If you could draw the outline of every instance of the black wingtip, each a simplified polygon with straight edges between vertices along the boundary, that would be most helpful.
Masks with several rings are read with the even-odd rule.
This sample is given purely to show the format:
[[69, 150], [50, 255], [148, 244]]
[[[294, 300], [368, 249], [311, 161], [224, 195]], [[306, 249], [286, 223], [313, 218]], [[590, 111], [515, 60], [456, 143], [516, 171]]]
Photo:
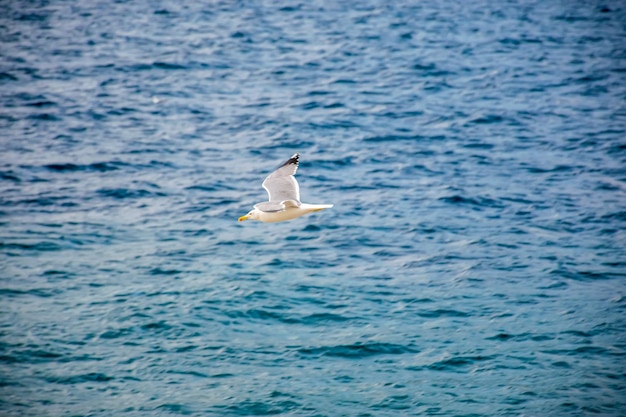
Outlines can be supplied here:
[[290, 165], [292, 164], [298, 166], [300, 154], [299, 153], [295, 153], [289, 160], [285, 162], [282, 166]]

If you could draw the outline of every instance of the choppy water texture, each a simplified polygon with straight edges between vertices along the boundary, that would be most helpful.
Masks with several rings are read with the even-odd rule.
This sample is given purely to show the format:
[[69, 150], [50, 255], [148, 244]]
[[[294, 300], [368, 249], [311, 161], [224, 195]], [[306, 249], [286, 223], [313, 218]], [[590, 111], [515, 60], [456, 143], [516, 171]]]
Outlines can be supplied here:
[[[135, 416], [186, 415], [211, 416], [291, 415], [298, 416], [622, 416], [626, 414], [626, 28], [626, 8], [621, 1], [413, 2], [362, 1], [344, 2], [3, 1], [0, 16], [0, 161], [1, 259], [0, 415]], [[336, 204], [333, 209], [281, 224], [237, 223], [236, 219], [265, 197], [261, 179], [296, 151], [303, 153], [299, 176], [305, 202]]]

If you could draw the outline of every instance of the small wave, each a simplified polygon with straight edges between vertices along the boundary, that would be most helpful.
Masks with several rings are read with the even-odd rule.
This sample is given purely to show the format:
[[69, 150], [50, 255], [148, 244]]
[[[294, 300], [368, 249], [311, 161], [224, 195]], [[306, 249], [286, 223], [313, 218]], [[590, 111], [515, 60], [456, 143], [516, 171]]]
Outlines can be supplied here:
[[167, 193], [150, 191], [145, 189], [114, 188], [113, 189], [106, 188], [98, 190], [97, 189], [97, 193], [102, 196], [117, 199], [138, 199], [148, 197], [162, 197], [167, 195]]
[[576, 167], [569, 165], [557, 165], [555, 166], [550, 168], [532, 167], [528, 167], [527, 170], [530, 173], [537, 174], [548, 173], [552, 173], [569, 172], [573, 171]]
[[377, 143], [393, 142], [402, 141], [414, 141], [421, 140], [423, 137], [420, 135], [380, 135], [374, 136], [367, 137], [363, 139], [364, 142]]
[[443, 69], [439, 68], [436, 64], [431, 62], [429, 63], [424, 63], [418, 62], [413, 65], [412, 69], [420, 73], [420, 77], [443, 77], [453, 75], [454, 73], [450, 71]]
[[560, 277], [578, 281], [603, 280], [610, 279], [615, 276], [620, 274], [613, 272], [604, 272], [588, 270], [574, 270], [570, 268], [560, 267], [550, 271], [550, 275], [555, 275]]
[[11, 181], [18, 183], [22, 181], [21, 180], [13, 171], [3, 171], [1, 172], [0, 173], [0, 180], [4, 180]]
[[314, 129], [330, 130], [339, 129], [344, 129], [357, 128], [362, 127], [353, 120], [345, 119], [336, 119], [336, 120], [323, 123], [315, 122], [310, 122], [309, 126]]
[[27, 116], [27, 118], [33, 120], [50, 121], [54, 122], [59, 121], [62, 119], [60, 117], [53, 114], [47, 113], [37, 113], [39, 114], [34, 114]]
[[351, 318], [342, 315], [330, 313], [317, 313], [313, 314], [303, 317], [301, 321], [303, 325], [304, 324], [315, 325], [322, 323], [331, 322], [343, 322], [351, 320]]
[[128, 68], [119, 68], [120, 71], [126, 72], [143, 71], [156, 69], [165, 70], [183, 70], [187, 69], [187, 66], [173, 63], [163, 62], [157, 61], [150, 64], [136, 64]]
[[297, 351], [303, 355], [336, 357], [347, 358], [362, 358], [379, 355], [394, 355], [410, 353], [416, 353], [415, 349], [409, 346], [389, 343], [375, 342], [369, 343], [359, 343], [346, 345], [326, 346], [320, 347], [302, 348]]
[[[558, 356], [569, 356], [567, 357], [576, 356], [586, 357], [593, 356], [603, 357], [608, 356], [612, 356], [612, 352], [608, 349], [603, 347], [597, 346], [590, 346], [583, 346], [573, 349], [554, 349], [544, 350], [541, 352], [548, 354]], [[619, 355], [621, 356], [621, 352]]]
[[438, 309], [434, 310], [423, 310], [417, 313], [420, 317], [429, 318], [454, 317], [467, 317], [470, 315], [464, 312], [452, 309]]
[[160, 404], [157, 408], [158, 410], [162, 410], [170, 414], [189, 415], [194, 412], [187, 406], [183, 404], [170, 403]]
[[63, 249], [65, 247], [55, 242], [47, 241], [42, 241], [35, 243], [6, 243], [0, 242], [0, 249], [9, 250], [22, 250], [38, 252], [58, 251]]
[[551, 365], [556, 368], [569, 369], [571, 368], [571, 364], [566, 361], [556, 361], [551, 364]]
[[165, 322], [166, 321], [160, 320], [162, 321], [153, 322], [145, 324], [141, 326], [141, 329], [145, 331], [154, 331], [159, 332], [171, 329], [173, 327]]
[[59, 353], [48, 350], [33, 348], [28, 349], [16, 349], [2, 355], [0, 355], [0, 363], [24, 363], [28, 364], [45, 363], [52, 361], [57, 361], [64, 356]]
[[175, 269], [171, 269], [155, 268], [151, 270], [150, 271], [150, 275], [177, 275], [181, 273], [182, 273], [182, 271]]
[[480, 362], [489, 361], [494, 359], [494, 356], [479, 356], [455, 356], [444, 360], [438, 361], [427, 366], [427, 368], [438, 371], [459, 371], [459, 368], [464, 368], [468, 366], [474, 365]]
[[480, 207], [502, 207], [502, 204], [496, 200], [486, 197], [476, 197], [478, 198], [467, 197], [460, 195], [456, 194], [456, 195], [447, 196], [439, 198], [439, 200], [450, 204], [457, 205], [470, 205]]
[[101, 172], [105, 172], [117, 170], [121, 167], [127, 165], [123, 163], [115, 161], [117, 162], [99, 162], [88, 164], [60, 163], [50, 164], [44, 165], [45, 168], [52, 171], [61, 172], [92, 171]]
[[38, 108], [45, 107], [50, 107], [57, 106], [57, 103], [52, 101], [46, 100], [38, 100], [26, 104], [27, 106], [34, 107], [40, 107]]
[[244, 318], [260, 320], [271, 320], [280, 322], [288, 324], [296, 324], [300, 322], [300, 320], [282, 312], [278, 312], [270, 311], [265, 309], [253, 308], [254, 309], [242, 310], [236, 310], [224, 311], [225, 315], [232, 318]]
[[494, 149], [495, 145], [489, 143], [479, 142], [473, 142], [465, 144], [462, 146], [467, 149], [480, 149], [489, 150]]
[[478, 125], [486, 125], [493, 124], [506, 123], [510, 125], [516, 126], [520, 125], [520, 121], [514, 118], [500, 115], [496, 114], [488, 114], [486, 115], [481, 115], [474, 117], [470, 118], [465, 124], [465, 126]]
[[499, 333], [495, 335], [490, 337], [487, 337], [486, 340], [491, 340], [504, 341], [511, 340], [515, 336], [508, 333]]
[[247, 416], [283, 415], [288, 415], [292, 411], [301, 407], [298, 403], [290, 400], [270, 401], [265, 402], [245, 400], [226, 407], [229, 411], [236, 413], [234, 415]]
[[108, 382], [114, 380], [114, 378], [110, 376], [103, 373], [92, 372], [92, 373], [83, 374], [70, 376], [55, 376], [45, 378], [49, 382], [61, 384], [67, 384], [71, 385], [90, 382]]
[[131, 328], [122, 328], [118, 329], [113, 329], [107, 330], [100, 334], [99, 337], [101, 339], [116, 339], [118, 338], [127, 336], [133, 333], [133, 329]]
[[19, 78], [7, 72], [0, 72], [0, 81], [6, 81], [4, 80], [13, 81], [18, 81], [19, 79]]

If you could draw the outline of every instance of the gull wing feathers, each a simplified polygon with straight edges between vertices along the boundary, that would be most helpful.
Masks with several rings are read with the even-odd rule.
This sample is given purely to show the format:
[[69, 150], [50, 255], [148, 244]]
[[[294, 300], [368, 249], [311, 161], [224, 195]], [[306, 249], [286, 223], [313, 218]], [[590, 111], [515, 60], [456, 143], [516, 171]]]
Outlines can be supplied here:
[[254, 208], [263, 212], [275, 212], [284, 211], [285, 209], [285, 205], [281, 202], [263, 202], [255, 205], [254, 204]]
[[300, 203], [300, 197], [299, 186], [294, 176], [297, 170], [299, 162], [299, 154], [295, 153], [292, 157], [266, 178], [262, 184], [263, 188], [268, 192], [269, 202], [274, 203], [280, 203], [287, 200], [291, 200], [297, 202], [298, 206]]

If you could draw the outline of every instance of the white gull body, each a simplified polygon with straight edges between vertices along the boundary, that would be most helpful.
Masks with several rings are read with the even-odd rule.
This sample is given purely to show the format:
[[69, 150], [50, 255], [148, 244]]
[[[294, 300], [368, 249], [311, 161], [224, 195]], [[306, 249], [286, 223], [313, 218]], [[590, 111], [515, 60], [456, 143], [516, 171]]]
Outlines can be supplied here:
[[266, 223], [287, 221], [301, 216], [310, 213], [333, 207], [333, 204], [307, 204], [300, 201], [299, 185], [294, 176], [298, 167], [300, 154], [296, 153], [287, 161], [265, 179], [262, 185], [268, 193], [269, 201], [256, 204], [253, 210], [238, 219], [240, 222], [246, 220], [258, 220]]

